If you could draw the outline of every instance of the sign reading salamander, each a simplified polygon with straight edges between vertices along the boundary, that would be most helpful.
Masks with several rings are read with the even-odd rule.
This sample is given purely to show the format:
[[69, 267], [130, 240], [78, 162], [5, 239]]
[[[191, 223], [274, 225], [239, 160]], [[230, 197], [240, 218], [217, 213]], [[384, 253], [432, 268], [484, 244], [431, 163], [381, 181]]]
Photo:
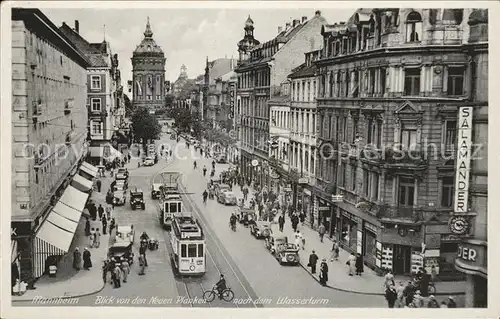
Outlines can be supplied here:
[[472, 140], [472, 127], [473, 107], [459, 107], [458, 135], [457, 142], [458, 149], [457, 151], [456, 170], [454, 213], [467, 213], [468, 209], [468, 195], [469, 187], [470, 169]]

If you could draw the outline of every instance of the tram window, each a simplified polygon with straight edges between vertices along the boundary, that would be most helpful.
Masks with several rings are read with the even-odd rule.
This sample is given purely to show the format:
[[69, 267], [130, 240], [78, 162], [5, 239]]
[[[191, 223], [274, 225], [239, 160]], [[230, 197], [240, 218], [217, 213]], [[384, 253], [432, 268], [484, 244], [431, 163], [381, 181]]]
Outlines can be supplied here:
[[188, 244], [188, 257], [197, 257], [197, 249], [196, 244]]
[[181, 207], [181, 203], [178, 203], [177, 206], [178, 209], [177, 212], [182, 212]]
[[186, 251], [186, 244], [181, 244], [181, 257], [183, 258], [187, 257], [186, 254], [187, 256]]
[[179, 212], [177, 210], [177, 203], [170, 203], [169, 212], [171, 213], [175, 213]]
[[198, 244], [198, 257], [203, 257], [204, 253], [204, 249], [203, 244]]

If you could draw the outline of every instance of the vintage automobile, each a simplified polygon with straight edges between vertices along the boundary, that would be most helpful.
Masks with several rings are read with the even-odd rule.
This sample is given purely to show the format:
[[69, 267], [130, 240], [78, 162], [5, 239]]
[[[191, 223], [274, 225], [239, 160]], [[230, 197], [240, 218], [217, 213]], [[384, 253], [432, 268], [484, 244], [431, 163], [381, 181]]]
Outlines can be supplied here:
[[270, 222], [266, 221], [256, 221], [255, 223], [251, 223], [250, 226], [250, 232], [255, 238], [259, 239], [264, 238], [268, 238], [271, 234], [271, 226]]
[[282, 249], [282, 246], [287, 245], [288, 241], [288, 240], [287, 236], [283, 235], [276, 235], [272, 234], [267, 238], [266, 239], [266, 248], [272, 253], [270, 254], [274, 254], [281, 249]]
[[127, 259], [128, 262], [131, 266], [133, 263], [134, 255], [132, 251], [132, 246], [134, 245], [130, 242], [124, 241], [118, 241], [109, 247], [108, 252], [108, 258], [112, 260], [114, 259], [117, 263], [123, 258]]
[[248, 227], [250, 221], [256, 220], [256, 215], [254, 209], [253, 209], [249, 207], [238, 207], [237, 210], [236, 215], [240, 223], [247, 227]]
[[149, 156], [145, 158], [143, 162], [143, 166], [153, 166], [155, 163], [154, 158], [150, 156]]
[[170, 140], [175, 140], [177, 137], [175, 133], [174, 133], [170, 135]]
[[128, 225], [123, 226], [118, 226], [116, 232], [116, 242], [125, 241], [125, 242], [134, 243], [135, 237], [135, 231], [133, 225]]
[[113, 200], [115, 205], [118, 206], [124, 205], [126, 202], [126, 192], [123, 190], [117, 190], [113, 192]]
[[128, 186], [128, 181], [126, 180], [116, 180], [112, 183], [112, 187], [113, 191], [123, 191], [127, 190]]
[[153, 183], [151, 186], [151, 198], [154, 199], [158, 199], [160, 197], [162, 184], [160, 183]]
[[135, 188], [130, 190], [130, 202], [132, 210], [135, 210], [136, 208], [140, 208], [143, 210], [145, 210], [145, 204], [142, 190], [137, 188]]
[[292, 243], [288, 243], [285, 245], [281, 245], [278, 249], [275, 254], [275, 257], [281, 265], [285, 264], [298, 265], [299, 263], [299, 249], [296, 244]]
[[124, 180], [128, 179], [129, 175], [129, 173], [127, 169], [125, 168], [118, 168], [117, 172], [115, 176], [115, 179], [118, 180]]
[[215, 183], [214, 181], [214, 185], [215, 195], [218, 199], [220, 195], [224, 190], [229, 191], [230, 189], [229, 185], [220, 183]]
[[222, 190], [217, 198], [217, 201], [225, 205], [236, 205], [237, 203], [236, 195], [232, 192], [228, 190]]
[[227, 163], [227, 159], [225, 155], [223, 154], [218, 154], [216, 157], [216, 163], [223, 164]]

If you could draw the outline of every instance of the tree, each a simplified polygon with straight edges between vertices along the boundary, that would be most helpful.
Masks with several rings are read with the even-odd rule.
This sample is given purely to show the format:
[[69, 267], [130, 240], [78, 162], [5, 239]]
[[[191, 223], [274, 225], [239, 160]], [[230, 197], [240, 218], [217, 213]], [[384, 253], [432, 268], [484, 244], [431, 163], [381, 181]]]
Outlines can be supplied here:
[[161, 133], [161, 127], [158, 122], [155, 116], [149, 113], [147, 109], [143, 107], [138, 107], [134, 112], [131, 117], [132, 125], [132, 129], [136, 142], [139, 142], [142, 138], [142, 145], [145, 146], [148, 140], [153, 140], [158, 138]]
[[165, 107], [167, 108], [171, 108], [173, 105], [175, 98], [175, 96], [171, 94], [167, 94], [165, 97]]
[[167, 116], [175, 120], [174, 126], [180, 131], [181, 131], [185, 132], [190, 130], [193, 123], [193, 118], [191, 113], [188, 109], [184, 108], [172, 108], [167, 111]]

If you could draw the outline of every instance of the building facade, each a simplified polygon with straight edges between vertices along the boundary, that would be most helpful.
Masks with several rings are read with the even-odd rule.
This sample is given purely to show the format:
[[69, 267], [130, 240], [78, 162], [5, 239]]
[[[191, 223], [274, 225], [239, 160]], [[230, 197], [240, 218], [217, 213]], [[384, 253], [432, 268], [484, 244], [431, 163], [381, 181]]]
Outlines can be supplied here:
[[471, 85], [474, 81], [468, 40], [470, 31], [467, 22], [471, 9], [399, 9], [386, 8], [382, 9], [358, 9], [347, 23], [327, 24], [322, 30], [324, 45], [320, 59], [316, 61], [319, 89], [317, 101], [319, 161], [316, 172], [314, 223], [325, 223], [331, 236], [335, 236], [347, 250], [363, 254], [366, 265], [376, 269], [391, 270], [397, 274], [413, 274], [422, 267], [442, 277], [461, 278], [454, 265], [459, 239], [448, 227], [449, 217], [453, 210], [455, 157], [457, 146], [457, 108], [470, 105]]
[[139, 107], [145, 107], [151, 112], [163, 108], [165, 103], [165, 71], [166, 59], [163, 51], [153, 38], [153, 33], [151, 29], [150, 23], [148, 18], [144, 34], [144, 38], [134, 51], [131, 59], [132, 63], [133, 85], [133, 96], [132, 101], [134, 108]]
[[[313, 18], [309, 20], [305, 17], [293, 20], [292, 23], [286, 23], [286, 29], [278, 28], [278, 34], [274, 39], [262, 44], [254, 45], [250, 51], [247, 44], [253, 37], [253, 21], [249, 18], [245, 24], [245, 38], [239, 44], [239, 49], [241, 61], [235, 71], [238, 75], [238, 99], [241, 104], [241, 143], [242, 147], [240, 165], [241, 172], [246, 176], [252, 176], [257, 181], [262, 181], [263, 185], [270, 185], [271, 181], [276, 182], [278, 175], [272, 174], [272, 165], [268, 164], [269, 150], [269, 108], [268, 103], [269, 99], [278, 94], [281, 85], [294, 68], [303, 63], [304, 53], [320, 49], [322, 42], [322, 38], [319, 32], [326, 21], [318, 10]], [[251, 170], [257, 170], [257, 175], [253, 174]], [[249, 165], [253, 160], [256, 166]]]
[[188, 78], [187, 67], [183, 64], [180, 69], [179, 75], [176, 81], [172, 85], [172, 93], [175, 99], [174, 103], [174, 107], [178, 108], [182, 108], [191, 109], [191, 92], [195, 87], [195, 81]]
[[232, 125], [232, 121], [230, 109], [230, 90], [229, 86], [234, 87], [231, 83], [235, 83], [236, 75], [233, 71], [236, 67], [237, 61], [236, 59], [220, 58], [213, 61], [209, 62], [207, 57], [203, 87], [203, 106], [203, 119], [212, 122], [213, 127], [219, 122], [223, 122], [222, 126], [225, 128]]
[[68, 179], [74, 175], [80, 161], [86, 150], [86, 139], [88, 115], [86, 103], [87, 87], [87, 69], [91, 63], [52, 22], [39, 9], [12, 9], [12, 164], [12, 181], [11, 238], [15, 244], [15, 258], [20, 280], [31, 283], [37, 272], [35, 258], [42, 253], [34, 244], [35, 237], [44, 224], [50, 209], [67, 184]]

